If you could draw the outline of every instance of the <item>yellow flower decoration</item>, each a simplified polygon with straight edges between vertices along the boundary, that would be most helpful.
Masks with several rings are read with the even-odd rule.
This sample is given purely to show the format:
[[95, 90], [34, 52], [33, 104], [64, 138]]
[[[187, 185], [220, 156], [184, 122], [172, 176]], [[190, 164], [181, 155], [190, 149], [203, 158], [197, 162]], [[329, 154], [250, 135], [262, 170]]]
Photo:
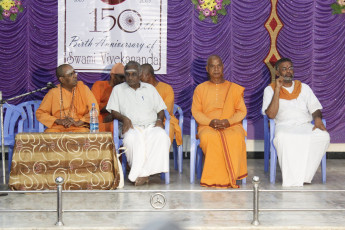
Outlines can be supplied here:
[[213, 11], [215, 6], [218, 4], [213, 0], [205, 0], [205, 3], [201, 5], [200, 5], [202, 9], [210, 9], [208, 10]]
[[206, 18], [211, 18], [212, 22], [216, 24], [218, 23], [218, 15], [224, 16], [227, 15], [227, 10], [226, 12], [225, 6], [226, 6], [230, 4], [230, 0], [191, 0], [195, 7], [199, 12], [199, 17], [198, 15], [199, 20], [203, 21]]
[[8, 10], [13, 6], [15, 6], [15, 4], [13, 0], [2, 0], [0, 3], [0, 4], [4, 10]]

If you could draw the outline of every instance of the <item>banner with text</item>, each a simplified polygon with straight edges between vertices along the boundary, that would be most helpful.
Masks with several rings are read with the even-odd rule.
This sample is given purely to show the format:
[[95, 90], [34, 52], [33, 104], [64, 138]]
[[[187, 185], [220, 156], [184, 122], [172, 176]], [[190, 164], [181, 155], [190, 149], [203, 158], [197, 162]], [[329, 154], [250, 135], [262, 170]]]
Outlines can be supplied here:
[[88, 72], [106, 72], [110, 70], [113, 65], [120, 62], [124, 64], [131, 60], [139, 62], [141, 64], [148, 63], [152, 65], [156, 74], [166, 74], [167, 34], [167, 0], [59, 0], [58, 37], [58, 65], [65, 63], [72, 65], [76, 70]]

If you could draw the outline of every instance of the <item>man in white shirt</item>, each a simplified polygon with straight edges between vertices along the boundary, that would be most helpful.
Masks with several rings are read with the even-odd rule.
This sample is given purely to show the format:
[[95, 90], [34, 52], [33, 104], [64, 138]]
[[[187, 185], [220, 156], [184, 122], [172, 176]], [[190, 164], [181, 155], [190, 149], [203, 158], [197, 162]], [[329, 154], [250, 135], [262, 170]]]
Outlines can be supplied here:
[[167, 172], [169, 171], [169, 160], [170, 138], [166, 133], [163, 125], [165, 104], [156, 89], [151, 85], [146, 83], [140, 82], [140, 64], [131, 60], [124, 68], [126, 81], [114, 87], [109, 99], [106, 109], [111, 113], [113, 118], [123, 122], [122, 132], [124, 136], [123, 143], [127, 149], [126, 156], [131, 169], [128, 178], [138, 186], [147, 183], [150, 175]]
[[[265, 88], [263, 100], [262, 113], [275, 120], [276, 125], [274, 141], [274, 145], [277, 151], [278, 159], [282, 172], [283, 186], [303, 186], [303, 183], [311, 183], [314, 175], [330, 143], [330, 137], [322, 121], [322, 115], [321, 111], [322, 107], [320, 103], [309, 86], [297, 80], [293, 80], [294, 76], [293, 62], [287, 58], [282, 58], [275, 64], [276, 73], [279, 78], [276, 81]], [[312, 119], [315, 125], [311, 124]]]

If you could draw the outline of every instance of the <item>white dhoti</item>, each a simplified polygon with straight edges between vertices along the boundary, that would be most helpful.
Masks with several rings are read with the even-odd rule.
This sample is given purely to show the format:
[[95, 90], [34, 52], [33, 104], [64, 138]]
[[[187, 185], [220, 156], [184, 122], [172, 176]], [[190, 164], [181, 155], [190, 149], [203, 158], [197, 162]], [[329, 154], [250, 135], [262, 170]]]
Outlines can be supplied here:
[[130, 172], [128, 177], [130, 181], [134, 182], [138, 177], [144, 177], [159, 173], [169, 172], [169, 156], [170, 144], [171, 144], [169, 136], [166, 134], [165, 130], [159, 127], [155, 127], [151, 126], [144, 128], [135, 126], [134, 129], [131, 129], [125, 133], [123, 141], [124, 146], [127, 148], [126, 155], [128, 163], [131, 168]]
[[278, 159], [280, 167], [281, 166], [283, 186], [303, 186], [303, 183], [311, 183], [312, 180], [319, 166], [323, 156], [325, 154], [330, 142], [330, 137], [328, 132], [318, 129], [312, 130], [314, 125], [310, 123], [306, 123], [298, 126], [282, 125], [277, 125], [276, 128], [274, 141], [274, 145], [277, 151]]

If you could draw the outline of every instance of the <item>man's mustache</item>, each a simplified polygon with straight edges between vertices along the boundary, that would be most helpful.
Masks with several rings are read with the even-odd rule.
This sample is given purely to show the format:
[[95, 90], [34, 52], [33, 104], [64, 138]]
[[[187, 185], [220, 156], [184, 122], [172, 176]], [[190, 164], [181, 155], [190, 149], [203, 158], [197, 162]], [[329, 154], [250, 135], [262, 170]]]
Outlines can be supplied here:
[[289, 82], [293, 80], [293, 76], [291, 77], [284, 76], [284, 78], [283, 76], [284, 81]]

